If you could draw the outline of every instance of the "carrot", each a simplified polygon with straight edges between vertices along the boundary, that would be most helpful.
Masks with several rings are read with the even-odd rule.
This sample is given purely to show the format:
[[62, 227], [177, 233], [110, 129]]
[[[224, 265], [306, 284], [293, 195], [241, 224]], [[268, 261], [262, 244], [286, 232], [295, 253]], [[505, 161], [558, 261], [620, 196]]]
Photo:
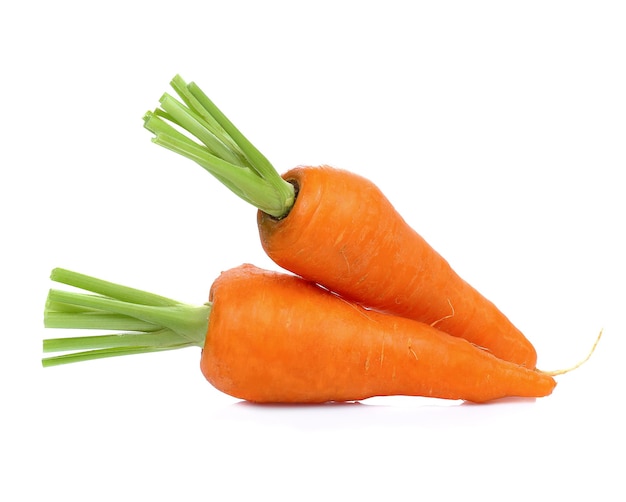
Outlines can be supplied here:
[[254, 402], [275, 403], [313, 403], [360, 400], [376, 396], [404, 395], [484, 402], [509, 396], [540, 397], [550, 395], [557, 383], [551, 375], [502, 360], [460, 338], [451, 336], [429, 325], [409, 319], [367, 310], [297, 276], [263, 270], [251, 265], [243, 265], [221, 274], [212, 285], [208, 303], [197, 307], [65, 270], [54, 269], [52, 279], [96, 294], [50, 290], [44, 318], [46, 327], [116, 329], [128, 332], [117, 334], [44, 340], [44, 352], [79, 351], [43, 359], [44, 366], [115, 356], [196, 346], [202, 347], [200, 367], [205, 378], [217, 389], [234, 397]]
[[[187, 84], [177, 75], [171, 83], [185, 104], [166, 94], [161, 100], [161, 107], [145, 115], [145, 127], [155, 134], [154, 142], [196, 161], [238, 195], [259, 209], [257, 218], [262, 248], [274, 262], [293, 273], [320, 284], [349, 300], [386, 313], [391, 313], [430, 324], [452, 335], [463, 338], [489, 351], [497, 357], [535, 369], [537, 356], [532, 344], [495, 305], [455, 273], [447, 261], [411, 228], [377, 187], [365, 178], [346, 171], [325, 166], [294, 168], [281, 177], [268, 161], [235, 127], [194, 83]], [[170, 124], [176, 124], [203, 143], [197, 143]]]

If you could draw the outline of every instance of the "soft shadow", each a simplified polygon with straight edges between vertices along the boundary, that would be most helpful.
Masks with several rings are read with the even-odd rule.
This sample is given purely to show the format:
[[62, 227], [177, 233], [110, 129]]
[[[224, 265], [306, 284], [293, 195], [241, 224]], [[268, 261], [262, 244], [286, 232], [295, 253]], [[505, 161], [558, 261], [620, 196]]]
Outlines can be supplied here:
[[424, 398], [391, 398], [372, 398], [364, 401], [317, 404], [261, 404], [239, 401], [231, 404], [217, 411], [214, 418], [232, 423], [245, 423], [269, 428], [282, 427], [309, 430], [333, 430], [381, 427], [442, 428], [496, 422], [509, 415], [519, 418], [520, 412], [531, 410], [536, 399], [508, 398], [482, 404]]
[[535, 403], [537, 400], [537, 398], [531, 397], [507, 397], [483, 403], [477, 403], [466, 401], [460, 404], [463, 406], [474, 406], [481, 407], [496, 406], [500, 406], [509, 404], [522, 403]]

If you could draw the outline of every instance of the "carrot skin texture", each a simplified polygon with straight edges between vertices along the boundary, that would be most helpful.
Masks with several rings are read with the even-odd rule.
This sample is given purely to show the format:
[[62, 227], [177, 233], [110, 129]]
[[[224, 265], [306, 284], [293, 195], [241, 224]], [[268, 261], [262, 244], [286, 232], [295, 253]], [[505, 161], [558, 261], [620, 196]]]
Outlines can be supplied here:
[[221, 274], [211, 287], [210, 300], [213, 305], [200, 365], [203, 375], [216, 388], [232, 396], [253, 402], [270, 403], [314, 403], [361, 400], [369, 397], [392, 395], [421, 396], [482, 402], [510, 396], [539, 397], [549, 395], [556, 384], [551, 376], [500, 359], [461, 338], [451, 336], [423, 323], [409, 319], [367, 310], [299, 277], [259, 269], [251, 265], [244, 265]]
[[282, 176], [296, 185], [299, 191], [295, 204], [285, 218], [279, 220], [259, 211], [257, 219], [262, 246], [270, 258], [281, 267], [325, 287], [349, 300], [377, 310], [436, 325], [440, 330], [468, 340], [500, 358], [535, 369], [537, 357], [535, 349], [529, 341], [496, 306], [456, 274], [445, 259], [440, 255], [414, 230], [410, 227], [376, 186], [367, 179], [350, 172], [325, 166], [316, 167], [300, 166], [289, 171]]

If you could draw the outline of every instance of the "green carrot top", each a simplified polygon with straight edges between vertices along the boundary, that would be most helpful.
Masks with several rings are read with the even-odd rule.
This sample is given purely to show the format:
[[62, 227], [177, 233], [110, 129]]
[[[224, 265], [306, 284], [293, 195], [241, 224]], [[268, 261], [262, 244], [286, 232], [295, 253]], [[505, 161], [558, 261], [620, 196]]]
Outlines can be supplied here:
[[[287, 215], [295, 200], [295, 191], [293, 186], [284, 180], [270, 163], [230, 121], [203, 92], [195, 83], [187, 83], [177, 74], [170, 83], [182, 102], [166, 92], [160, 99], [160, 107], [144, 115], [144, 127], [155, 134], [154, 142], [194, 161], [216, 177], [221, 182], [237, 195], [262, 211], [277, 218], [281, 218]], [[189, 134], [182, 133], [179, 128]]]
[[48, 295], [44, 315], [45, 328], [108, 330], [110, 334], [49, 339], [43, 341], [43, 352], [66, 352], [64, 354], [43, 358], [43, 367], [109, 357], [176, 349], [192, 346], [204, 347], [211, 308], [210, 303], [200, 306], [187, 305], [155, 294], [113, 283], [57, 267], [51, 274], [51, 280], [84, 290], [80, 292], [51, 289]]

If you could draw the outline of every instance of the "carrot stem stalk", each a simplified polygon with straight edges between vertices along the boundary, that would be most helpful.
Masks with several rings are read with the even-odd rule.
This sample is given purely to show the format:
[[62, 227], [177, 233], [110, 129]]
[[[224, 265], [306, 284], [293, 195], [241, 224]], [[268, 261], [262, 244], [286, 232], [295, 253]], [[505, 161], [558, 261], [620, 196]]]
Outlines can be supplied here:
[[84, 336], [52, 339], [44, 340], [43, 351], [47, 353], [54, 352], [62, 352], [80, 350], [106, 349], [128, 347], [135, 347], [139, 346], [156, 348], [165, 346], [185, 344], [185, 339], [178, 334], [168, 329], [164, 328], [153, 332], [133, 333], [134, 332], [102, 335], [98, 336]]
[[145, 305], [164, 306], [170, 306], [179, 305], [180, 303], [174, 300], [158, 295], [137, 289], [121, 285], [83, 274], [61, 268], [55, 268], [51, 273], [50, 277], [53, 281], [71, 286], [104, 296], [115, 298], [121, 301]]
[[177, 74], [170, 83], [182, 102], [166, 92], [160, 100], [160, 107], [144, 115], [144, 127], [154, 134], [153, 142], [194, 161], [216, 177], [219, 181], [241, 198], [261, 210], [277, 218], [281, 218], [287, 215], [295, 200], [295, 191], [293, 186], [284, 180], [263, 154], [244, 136], [195, 83], [187, 83]]
[[49, 328], [113, 330], [122, 332], [96, 336], [80, 336], [43, 340], [43, 352], [73, 352], [42, 359], [43, 367], [108, 357], [176, 349], [191, 346], [204, 346], [211, 308], [211, 303], [200, 306], [187, 305], [168, 298], [63, 269], [53, 269], [51, 280], [88, 291], [84, 292], [64, 291], [53, 289], [49, 292], [44, 314], [44, 325]]
[[99, 329], [148, 332], [158, 330], [154, 324], [127, 316], [103, 312], [87, 312], [83, 313], [75, 312], [64, 312], [54, 311], [46, 308], [44, 315], [44, 327], [49, 328], [76, 329]]
[[146, 353], [163, 351], [168, 350], [172, 350], [189, 346], [187, 345], [179, 345], [181, 346], [157, 347], [145, 347], [141, 346], [133, 347], [120, 347], [105, 349], [98, 349], [61, 355], [57, 356], [53, 356], [42, 359], [42, 363], [43, 367], [50, 367], [59, 365], [105, 358]]

